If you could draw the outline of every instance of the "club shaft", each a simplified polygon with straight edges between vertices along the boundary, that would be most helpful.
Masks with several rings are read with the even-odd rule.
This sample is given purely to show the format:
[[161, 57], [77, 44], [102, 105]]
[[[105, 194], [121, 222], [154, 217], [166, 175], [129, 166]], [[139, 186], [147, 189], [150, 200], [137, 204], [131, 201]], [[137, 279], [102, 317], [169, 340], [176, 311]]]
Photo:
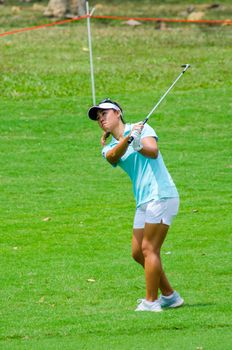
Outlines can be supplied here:
[[[160, 99], [152, 109], [144, 120], [143, 122], [143, 126], [147, 122], [149, 118], [157, 108], [166, 96], [174, 86], [180, 78], [190, 66], [191, 65], [187, 64], [181, 66], [185, 68], [182, 71], [175, 80], [172, 84]], [[128, 144], [131, 144], [134, 138], [131, 136], [128, 141]]]
[[189, 66], [190, 65], [186, 65], [185, 69], [182, 71], [172, 84], [165, 93], [160, 99], [149, 113], [145, 119], [144, 118], [143, 124], [145, 124], [148, 120], [149, 118], [157, 108], [166, 96], [174, 86], [177, 82], [187, 69]]
[[89, 12], [89, 4], [87, 0], [86, 2], [86, 6], [87, 20], [88, 38], [89, 51], [90, 61], [90, 67], [91, 79], [92, 95], [93, 105], [97, 104], [96, 103], [95, 89], [94, 72], [93, 62], [92, 45], [91, 32], [90, 19], [91, 15]]

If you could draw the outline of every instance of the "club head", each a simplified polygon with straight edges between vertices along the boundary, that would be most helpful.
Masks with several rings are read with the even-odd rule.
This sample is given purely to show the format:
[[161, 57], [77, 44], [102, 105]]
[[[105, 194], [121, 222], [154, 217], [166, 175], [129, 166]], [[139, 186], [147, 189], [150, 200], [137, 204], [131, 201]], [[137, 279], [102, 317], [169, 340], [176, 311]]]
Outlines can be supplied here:
[[183, 70], [183, 74], [190, 66], [190, 64], [185, 64], [180, 67], [186, 68]]

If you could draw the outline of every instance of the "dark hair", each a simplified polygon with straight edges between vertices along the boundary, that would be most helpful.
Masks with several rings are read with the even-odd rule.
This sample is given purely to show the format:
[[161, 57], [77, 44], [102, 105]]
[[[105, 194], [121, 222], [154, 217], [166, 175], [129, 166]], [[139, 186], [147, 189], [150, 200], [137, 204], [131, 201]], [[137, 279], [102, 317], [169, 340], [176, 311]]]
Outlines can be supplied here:
[[103, 100], [98, 104], [105, 103], [110, 103], [114, 104], [119, 108], [121, 112], [120, 117], [123, 124], [127, 124], [126, 123], [123, 116], [123, 111], [121, 107], [117, 102], [113, 101], [109, 98], [107, 98]]

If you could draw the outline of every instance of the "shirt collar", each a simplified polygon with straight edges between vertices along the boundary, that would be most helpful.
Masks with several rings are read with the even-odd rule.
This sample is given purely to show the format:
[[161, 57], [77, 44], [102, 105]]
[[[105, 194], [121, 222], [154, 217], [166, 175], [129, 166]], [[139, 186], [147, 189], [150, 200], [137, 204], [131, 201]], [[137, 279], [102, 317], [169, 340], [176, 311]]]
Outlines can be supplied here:
[[131, 124], [125, 124], [124, 135], [125, 136], [126, 136], [130, 133], [131, 129]]
[[[127, 136], [131, 131], [132, 125], [130, 124], [125, 124], [125, 127], [123, 136]], [[112, 141], [113, 143], [118, 142], [120, 141], [116, 140], [112, 135]]]

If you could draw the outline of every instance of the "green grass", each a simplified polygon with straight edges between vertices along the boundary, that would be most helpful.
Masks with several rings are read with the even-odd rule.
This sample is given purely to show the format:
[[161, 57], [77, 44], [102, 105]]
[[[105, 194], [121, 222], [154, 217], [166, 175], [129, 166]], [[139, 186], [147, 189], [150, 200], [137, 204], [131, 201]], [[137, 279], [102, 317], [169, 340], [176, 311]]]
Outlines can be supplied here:
[[[136, 299], [144, 296], [144, 273], [130, 258], [130, 244], [134, 207], [129, 179], [118, 169], [113, 169], [101, 158], [100, 131], [85, 115], [91, 103], [91, 96], [88, 53], [83, 48], [87, 47], [86, 27], [84, 22], [5, 37], [0, 39], [0, 58], [3, 63], [0, 68], [0, 135], [1, 140], [0, 177], [1, 194], [0, 211], [1, 282], [0, 301], [0, 349], [155, 349], [159, 350], [192, 349], [231, 349], [232, 338], [231, 333], [231, 222], [231, 93], [231, 31], [230, 27], [180, 26], [164, 31], [156, 31], [153, 25], [144, 25], [137, 28], [94, 21], [92, 29], [97, 100], [109, 96], [119, 101], [124, 106], [126, 121], [142, 120], [178, 74], [182, 63], [191, 63], [192, 67], [179, 82], [157, 111], [150, 123], [159, 135], [162, 154], [180, 192], [181, 208], [163, 248], [163, 262], [168, 275], [174, 286], [185, 298], [186, 306], [178, 310], [167, 311], [160, 315], [135, 314]], [[143, 3], [144, 12], [149, 13], [148, 2]], [[1, 31], [11, 27], [2, 24]]]

